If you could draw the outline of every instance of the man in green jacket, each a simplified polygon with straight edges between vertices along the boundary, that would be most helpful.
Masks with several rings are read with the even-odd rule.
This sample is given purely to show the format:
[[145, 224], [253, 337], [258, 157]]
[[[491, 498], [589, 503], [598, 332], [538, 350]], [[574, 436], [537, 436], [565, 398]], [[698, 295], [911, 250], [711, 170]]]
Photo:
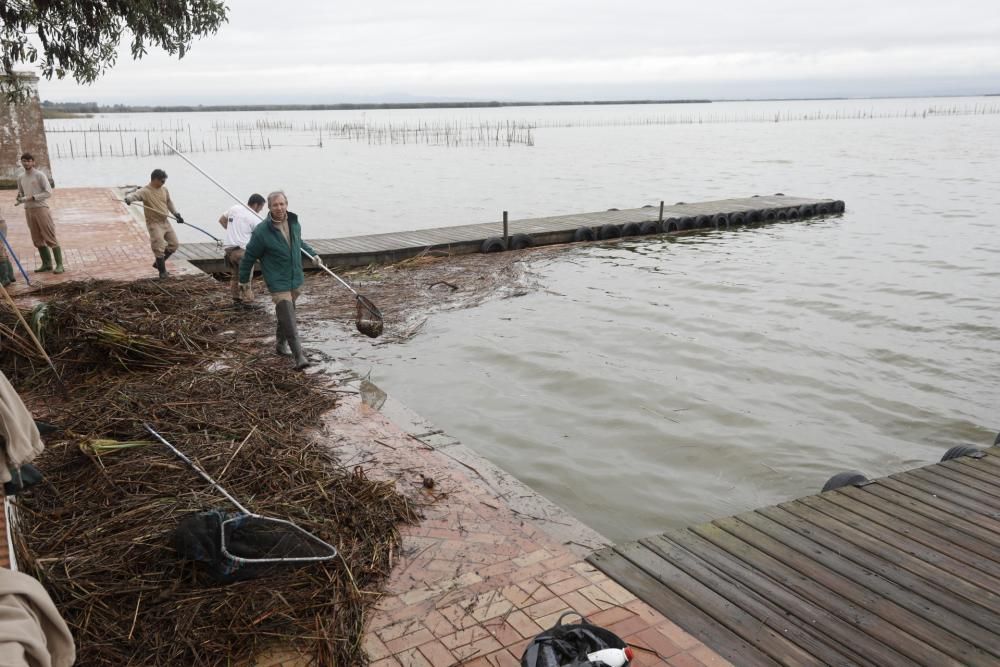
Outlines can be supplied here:
[[281, 191], [269, 193], [267, 200], [269, 214], [252, 232], [239, 267], [239, 281], [242, 294], [249, 292], [254, 263], [260, 260], [263, 277], [274, 304], [278, 324], [276, 350], [278, 354], [294, 357], [295, 369], [303, 369], [310, 364], [303, 354], [295, 320], [295, 302], [300, 293], [304, 281], [303, 268], [303, 250], [318, 258], [316, 251], [303, 240], [297, 215], [288, 211], [286, 195]]

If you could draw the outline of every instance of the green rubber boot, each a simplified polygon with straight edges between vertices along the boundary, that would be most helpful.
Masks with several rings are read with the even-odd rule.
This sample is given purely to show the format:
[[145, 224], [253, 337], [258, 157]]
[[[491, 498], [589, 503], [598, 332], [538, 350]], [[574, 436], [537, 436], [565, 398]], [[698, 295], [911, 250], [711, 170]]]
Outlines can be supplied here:
[[52, 271], [53, 266], [51, 253], [48, 247], [42, 246], [37, 249], [42, 260], [42, 265], [34, 271], [37, 273], [40, 272], [47, 272]]
[[0, 260], [0, 285], [5, 287], [15, 282], [15, 276], [11, 262], [5, 259], [6, 260]]
[[52, 248], [52, 252], [54, 256], [55, 264], [53, 271], [56, 274], [60, 274], [64, 272], [62, 251], [60, 246], [56, 246]]

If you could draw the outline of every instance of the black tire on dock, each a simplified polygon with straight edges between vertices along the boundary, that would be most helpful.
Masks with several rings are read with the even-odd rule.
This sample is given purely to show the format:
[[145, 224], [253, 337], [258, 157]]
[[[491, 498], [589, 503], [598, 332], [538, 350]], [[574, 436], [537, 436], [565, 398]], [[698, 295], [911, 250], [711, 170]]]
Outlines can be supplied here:
[[947, 450], [940, 460], [942, 462], [966, 456], [969, 456], [983, 451], [977, 447], [962, 445], [957, 446], [954, 446]]
[[756, 210], [752, 210], [745, 213], [746, 224], [759, 224], [763, 218], [762, 211]]
[[772, 222], [777, 220], [777, 210], [772, 208], [773, 209], [764, 209], [761, 214], [763, 222]]
[[645, 221], [640, 226], [640, 235], [652, 235], [661, 233], [662, 229], [659, 223], [654, 221]]
[[797, 220], [802, 217], [798, 208], [796, 207], [791, 207], [786, 210], [786, 220]]
[[606, 240], [616, 238], [620, 238], [622, 235], [621, 229], [617, 225], [609, 224], [605, 224], [600, 227], [598, 231], [598, 238], [601, 240]]
[[679, 231], [681, 228], [681, 220], [676, 218], [670, 218], [665, 220], [663, 224], [663, 230], [668, 233], [673, 232]]
[[481, 248], [481, 253], [487, 253], [500, 252], [506, 250], [506, 247], [503, 239], [499, 237], [490, 237], [483, 241]]
[[841, 200], [837, 200], [832, 203], [832, 212], [839, 214], [844, 212], [846, 207], [844, 202]]
[[594, 232], [590, 227], [582, 226], [575, 230], [574, 235], [574, 242], [589, 241], [594, 241], [596, 237]]
[[856, 485], [869, 481], [867, 477], [862, 473], [858, 471], [845, 471], [836, 474], [827, 480], [822, 489], [822, 493], [847, 486]]
[[621, 228], [621, 236], [625, 237], [636, 236], [640, 235], [641, 231], [639, 223], [629, 222], [631, 223], [625, 223]]
[[832, 211], [832, 204], [823, 202], [817, 205], [816, 209], [817, 215], [824, 216], [829, 215]]
[[519, 250], [531, 247], [534, 245], [534, 240], [528, 235], [519, 233], [512, 236], [510, 240], [510, 247], [514, 250]]
[[780, 221], [778, 222], [784, 221], [788, 221], [789, 217], [788, 211], [784, 209], [778, 209], [775, 214], [775, 220]]
[[732, 226], [740, 226], [746, 224], [746, 216], [741, 212], [735, 212], [729, 215], [729, 224]]
[[803, 205], [798, 208], [798, 211], [801, 218], [808, 218], [816, 215], [816, 207], [806, 204], [808, 205]]
[[714, 225], [715, 229], [728, 228], [730, 223], [729, 216], [723, 213], [717, 213], [712, 218], [712, 224]]
[[699, 229], [711, 227], [712, 221], [710, 217], [706, 215], [700, 215], [695, 217], [695, 228]]

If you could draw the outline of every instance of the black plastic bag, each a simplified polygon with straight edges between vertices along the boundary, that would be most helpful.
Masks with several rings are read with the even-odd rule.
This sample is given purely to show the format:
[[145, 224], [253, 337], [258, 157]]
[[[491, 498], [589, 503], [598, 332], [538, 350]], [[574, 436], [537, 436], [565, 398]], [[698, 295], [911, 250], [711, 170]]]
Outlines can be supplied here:
[[[570, 611], [561, 615], [553, 627], [535, 636], [522, 655], [521, 667], [600, 667], [603, 663], [592, 663], [587, 658], [588, 654], [604, 649], [613, 648], [624, 649], [628, 646], [622, 639], [609, 630], [589, 623], [586, 618], [574, 611]], [[563, 624], [563, 619], [571, 615], [580, 617], [580, 623], [570, 624]]]

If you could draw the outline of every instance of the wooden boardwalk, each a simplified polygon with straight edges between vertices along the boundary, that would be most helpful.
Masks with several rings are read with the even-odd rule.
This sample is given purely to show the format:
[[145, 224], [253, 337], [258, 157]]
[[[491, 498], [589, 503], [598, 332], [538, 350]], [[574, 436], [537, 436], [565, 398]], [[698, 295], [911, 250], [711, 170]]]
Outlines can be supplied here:
[[994, 446], [978, 458], [964, 457], [821, 494], [598, 551], [588, 561], [736, 665], [756, 665], [1000, 665], [1000, 448]]
[[[754, 211], [761, 219], [755, 222], [770, 222], [790, 214], [795, 218], [843, 211], [843, 203], [828, 199], [814, 199], [776, 195], [686, 204], [682, 203], [664, 207], [661, 222], [659, 206], [508, 221], [508, 235], [523, 234], [531, 238], [533, 245], [543, 245], [571, 242], [578, 228], [585, 227], [595, 231], [607, 225], [615, 225], [623, 235], [639, 234], [639, 230], [625, 226], [654, 222], [657, 226], [655, 233], [676, 233], [702, 228], [714, 228], [721, 224], [745, 224], [742, 217]], [[392, 263], [415, 256], [428, 250], [447, 250], [453, 254], [479, 253], [485, 239], [503, 236], [503, 222], [490, 222], [412, 231], [320, 240], [306, 239], [331, 267], [345, 267]], [[215, 243], [186, 243], [176, 254], [207, 272], [226, 272], [221, 250]]]

